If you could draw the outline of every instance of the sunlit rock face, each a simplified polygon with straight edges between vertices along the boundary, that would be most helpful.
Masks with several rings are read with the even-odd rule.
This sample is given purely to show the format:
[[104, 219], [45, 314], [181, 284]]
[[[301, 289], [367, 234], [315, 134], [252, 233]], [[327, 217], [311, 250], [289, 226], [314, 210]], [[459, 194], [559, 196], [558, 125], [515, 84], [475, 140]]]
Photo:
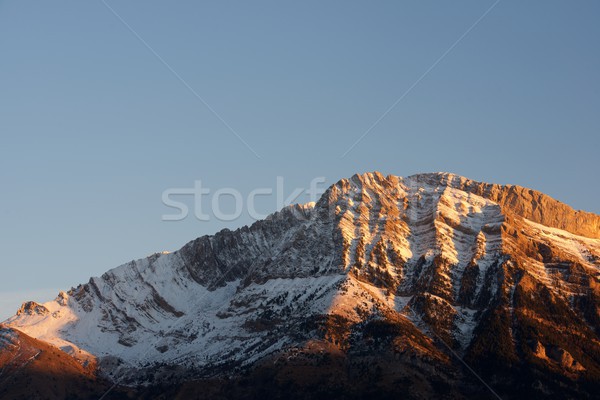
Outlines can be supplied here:
[[184, 390], [226, 376], [238, 383], [244, 377], [267, 374], [273, 381], [261, 389], [273, 394], [282, 394], [283, 380], [302, 392], [306, 387], [337, 388], [343, 393], [375, 393], [397, 395], [410, 386], [423, 396], [446, 394], [456, 397], [490, 393], [473, 372], [508, 398], [525, 394], [578, 396], [588, 394], [600, 381], [600, 216], [575, 210], [541, 193], [521, 187], [481, 183], [447, 173], [421, 174], [403, 178], [374, 172], [343, 179], [331, 186], [316, 204], [290, 206], [249, 227], [198, 238], [174, 253], [161, 253], [120, 266], [43, 304], [27, 303], [5, 324], [63, 350], [80, 363], [97, 363], [99, 375], [133, 386], [167, 383]]

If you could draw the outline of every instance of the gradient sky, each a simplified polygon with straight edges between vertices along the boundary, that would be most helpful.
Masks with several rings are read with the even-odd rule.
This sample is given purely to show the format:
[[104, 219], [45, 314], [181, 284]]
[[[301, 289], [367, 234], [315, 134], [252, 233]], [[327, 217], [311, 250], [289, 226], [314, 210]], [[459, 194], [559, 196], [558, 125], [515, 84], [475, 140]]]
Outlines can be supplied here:
[[[447, 171], [488, 182], [517, 184], [537, 189], [579, 209], [600, 213], [599, 161], [600, 137], [600, 3], [596, 1], [499, 1], [428, 2], [424, 1], [356, 2], [347, 1], [269, 2], [41, 1], [0, 1], [0, 252], [0, 319], [9, 316], [23, 300], [49, 300], [58, 289], [67, 289], [130, 260], [163, 250], [175, 250], [196, 237], [253, 222], [247, 214], [234, 221], [198, 221], [191, 216], [180, 222], [161, 221], [161, 215], [174, 212], [160, 201], [165, 189], [191, 187], [197, 179], [213, 191], [230, 186], [246, 196], [254, 188], [275, 188], [277, 176], [283, 176], [286, 195], [322, 175], [327, 185], [358, 172], [376, 171], [404, 176], [420, 172]], [[275, 196], [261, 196], [258, 209], [267, 213], [277, 209]], [[349, 148], [396, 102], [396, 106], [344, 157]]]

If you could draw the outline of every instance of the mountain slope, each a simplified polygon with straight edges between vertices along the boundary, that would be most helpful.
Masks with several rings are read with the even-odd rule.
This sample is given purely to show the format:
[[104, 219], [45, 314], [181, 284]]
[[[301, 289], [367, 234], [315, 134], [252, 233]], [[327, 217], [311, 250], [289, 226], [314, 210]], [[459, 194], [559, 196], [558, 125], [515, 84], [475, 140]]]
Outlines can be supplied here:
[[110, 386], [109, 382], [98, 380], [95, 373], [96, 366], [94, 362], [81, 364], [60, 350], [39, 340], [30, 337], [16, 330], [0, 325], [0, 399], [26, 399], [67, 398], [72, 396], [93, 397], [98, 398]]
[[[249, 227], [198, 238], [177, 251], [130, 262], [63, 294], [45, 305], [27, 303], [5, 324], [64, 350], [81, 363], [97, 361], [104, 376], [130, 385], [172, 383], [174, 392], [203, 384], [234, 391], [235, 385], [220, 386], [223, 377], [268, 376], [263, 390], [278, 390], [278, 382], [287, 382], [300, 388], [319, 387], [326, 394], [334, 388], [348, 397], [358, 393], [394, 394], [413, 386], [426, 398], [444, 393], [454, 398], [475, 393], [494, 394], [462, 363], [461, 358], [502, 395], [590, 396], [600, 380], [600, 216], [575, 210], [549, 197], [529, 189], [480, 183], [450, 174], [421, 174], [406, 178], [370, 173], [342, 180], [330, 187], [316, 204], [289, 207]], [[336, 371], [335, 378], [325, 378], [324, 371]]]

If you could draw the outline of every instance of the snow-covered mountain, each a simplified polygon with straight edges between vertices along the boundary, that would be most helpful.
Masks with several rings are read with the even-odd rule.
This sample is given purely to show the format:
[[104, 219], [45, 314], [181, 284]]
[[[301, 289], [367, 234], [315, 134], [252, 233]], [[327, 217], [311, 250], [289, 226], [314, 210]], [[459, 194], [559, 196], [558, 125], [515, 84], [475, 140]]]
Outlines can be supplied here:
[[15, 316], [4, 322], [5, 332], [14, 330], [60, 349], [85, 366], [98, 364], [98, 375], [122, 385], [148, 387], [162, 381], [189, 390], [204, 381], [268, 373], [269, 390], [280, 393], [284, 381], [295, 387], [339, 388], [337, 394], [397, 394], [410, 387], [424, 397], [445, 393], [450, 397], [497, 392], [506, 397], [526, 395], [592, 396], [600, 381], [600, 216], [575, 210], [539, 192], [524, 188], [482, 183], [447, 173], [421, 174], [403, 178], [375, 172], [344, 179], [331, 186], [316, 204], [290, 206], [251, 226], [199, 238], [172, 253], [161, 253], [122, 265], [43, 304], [25, 302]]

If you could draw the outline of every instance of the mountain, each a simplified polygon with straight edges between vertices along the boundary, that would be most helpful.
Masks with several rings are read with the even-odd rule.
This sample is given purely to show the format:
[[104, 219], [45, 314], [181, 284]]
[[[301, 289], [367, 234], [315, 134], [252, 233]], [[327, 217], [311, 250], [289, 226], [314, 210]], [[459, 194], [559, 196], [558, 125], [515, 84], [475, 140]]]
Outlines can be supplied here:
[[[43, 304], [25, 302], [15, 315], [3, 323], [2, 337], [19, 337], [44, 354], [59, 354], [70, 363], [73, 383], [91, 379], [99, 389], [114, 383], [107, 398], [124, 396], [144, 398], [385, 398], [393, 397], [418, 398], [592, 398], [600, 394], [600, 216], [574, 209], [537, 191], [516, 186], [481, 183], [447, 173], [420, 174], [404, 178], [374, 172], [343, 179], [330, 187], [316, 204], [290, 206], [249, 227], [198, 238], [174, 253], [160, 253], [122, 265]], [[13, 390], [10, 371], [28, 365], [24, 357], [0, 363], [0, 392]], [[69, 395], [84, 398], [92, 393], [74, 389]], [[54, 368], [39, 361], [38, 372]], [[39, 398], [63, 398], [58, 393]]]

